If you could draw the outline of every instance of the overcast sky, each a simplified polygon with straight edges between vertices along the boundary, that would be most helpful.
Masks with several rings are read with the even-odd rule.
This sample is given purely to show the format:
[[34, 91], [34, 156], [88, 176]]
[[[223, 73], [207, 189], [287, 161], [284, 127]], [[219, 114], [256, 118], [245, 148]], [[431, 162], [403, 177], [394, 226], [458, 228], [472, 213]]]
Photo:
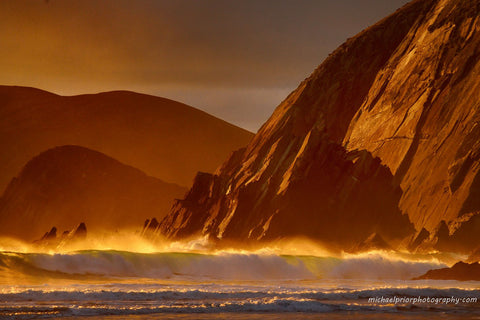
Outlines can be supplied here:
[[98, 92], [122, 89], [162, 96], [183, 102], [255, 132], [281, 101], [291, 91], [319, 65], [328, 54], [347, 39], [404, 5], [408, 0], [195, 0], [154, 1], [150, 0], [49, 0], [0, 0], [0, 84], [31, 86], [66, 95]]

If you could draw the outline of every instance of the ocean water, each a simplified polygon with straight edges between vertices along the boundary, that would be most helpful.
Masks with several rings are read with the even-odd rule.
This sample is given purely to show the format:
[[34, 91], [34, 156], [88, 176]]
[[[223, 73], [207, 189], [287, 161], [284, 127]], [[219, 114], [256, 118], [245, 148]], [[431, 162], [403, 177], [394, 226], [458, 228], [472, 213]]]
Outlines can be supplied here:
[[27, 253], [6, 251], [0, 252], [0, 319], [40, 319], [44, 318], [93, 319], [326, 319], [429, 319], [433, 317], [444, 319], [480, 319], [480, 302], [474, 300], [480, 298], [480, 282], [409, 280], [433, 268], [444, 267], [442, 263], [434, 259], [406, 259], [377, 253], [344, 257], [322, 257], [302, 255], [282, 255], [270, 253], [221, 252], [208, 254], [173, 252], [144, 253], [108, 250], [83, 250], [60, 253]]

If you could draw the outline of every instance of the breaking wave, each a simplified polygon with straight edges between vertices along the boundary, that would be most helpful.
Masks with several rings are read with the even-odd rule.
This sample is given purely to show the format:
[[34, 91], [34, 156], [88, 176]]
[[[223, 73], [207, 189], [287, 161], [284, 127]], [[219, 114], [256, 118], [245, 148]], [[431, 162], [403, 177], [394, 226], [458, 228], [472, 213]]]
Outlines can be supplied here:
[[471, 313], [478, 304], [449, 307], [438, 305], [421, 306], [368, 303], [368, 298], [381, 296], [386, 297], [400, 296], [405, 297], [427, 296], [434, 297], [478, 297], [480, 292], [476, 283], [472, 284], [447, 281], [433, 282], [408, 280], [442, 264], [434, 260], [426, 261], [415, 261], [380, 253], [335, 257], [323, 257], [303, 255], [282, 255], [270, 253], [223, 252], [211, 253], [160, 252], [148, 253], [108, 250], [83, 250], [61, 253], [0, 252], [0, 318], [13, 318], [18, 319], [122, 315], [185, 314], [196, 314], [228, 313], [234, 315], [241, 313], [257, 313], [261, 316], [251, 319], [266, 319], [265, 314], [276, 315], [294, 312], [320, 314], [347, 312], [367, 313], [372, 312], [393, 312], [409, 310], [425, 312], [433, 311]]
[[28, 253], [6, 252], [0, 253], [0, 268], [5, 272], [18, 272], [28, 275], [48, 277], [90, 276], [107, 277], [132, 277], [162, 279], [181, 279], [185, 278], [203, 280], [207, 279], [228, 280], [308, 280], [328, 278], [343, 279], [409, 279], [421, 275], [430, 269], [446, 266], [436, 261], [411, 261], [374, 254], [344, 258], [245, 253], [230, 253], [226, 252], [214, 254], [182, 253], [145, 253], [105, 250], [86, 250], [77, 252], [51, 254], [43, 253]]

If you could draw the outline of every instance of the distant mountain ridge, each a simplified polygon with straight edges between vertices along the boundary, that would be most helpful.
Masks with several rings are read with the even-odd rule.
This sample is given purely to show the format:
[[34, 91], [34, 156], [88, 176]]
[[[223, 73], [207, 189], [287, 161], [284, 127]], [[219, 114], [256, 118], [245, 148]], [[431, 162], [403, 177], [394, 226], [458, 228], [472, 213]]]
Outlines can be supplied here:
[[119, 91], [73, 96], [61, 96], [33, 88], [10, 86], [0, 86], [0, 194], [4, 190], [8, 182], [31, 158], [52, 147], [63, 145], [78, 145], [97, 150], [160, 179], [185, 186], [189, 185], [198, 170], [213, 171], [230, 152], [247, 144], [253, 135], [249, 132], [187, 105], [168, 99], [126, 91]]

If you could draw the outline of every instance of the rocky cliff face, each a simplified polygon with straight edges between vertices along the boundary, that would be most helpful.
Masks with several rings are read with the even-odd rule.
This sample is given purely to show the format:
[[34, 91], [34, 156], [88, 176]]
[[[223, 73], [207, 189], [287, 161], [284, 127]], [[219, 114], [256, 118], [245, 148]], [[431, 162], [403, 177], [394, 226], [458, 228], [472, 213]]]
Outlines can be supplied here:
[[478, 62], [480, 55], [480, 2], [467, 0], [449, 1], [437, 1], [423, 21], [412, 27], [402, 43], [379, 73], [351, 123], [343, 142], [348, 150], [364, 149], [381, 158], [383, 163], [390, 168], [403, 192], [399, 205], [402, 211], [408, 213], [416, 227], [432, 230], [443, 220], [450, 222], [462, 216], [476, 212], [480, 209], [478, 167], [480, 156], [480, 130], [478, 126], [480, 118], [480, 83], [478, 73], [480, 69]]
[[216, 239], [270, 239], [304, 234], [347, 249], [373, 236], [392, 243], [412, 233], [412, 242], [433, 238], [442, 220], [447, 226], [448, 236], [480, 211], [478, 175], [480, 136], [479, 123], [480, 91], [478, 78], [480, 51], [480, 3], [467, 0], [419, 0], [410, 3], [395, 13], [349, 40], [334, 52], [293, 92], [283, 101], [247, 147], [236, 152], [213, 175], [200, 173], [186, 198], [176, 202], [170, 214], [162, 222], [160, 228], [165, 235], [175, 238], [201, 234]]
[[165, 216], [171, 206], [173, 199], [182, 196], [186, 190], [176, 185], [166, 183], [158, 179], [148, 176], [139, 170], [121, 163], [99, 152], [76, 146], [62, 146], [45, 151], [28, 162], [18, 176], [12, 180], [0, 201], [0, 236], [11, 236], [27, 240], [38, 239], [45, 230], [49, 230], [53, 224], [61, 231], [72, 227], [72, 222], [83, 221], [89, 226], [89, 231], [108, 230], [112, 231], [125, 228], [134, 228], [143, 221], [145, 215]]

